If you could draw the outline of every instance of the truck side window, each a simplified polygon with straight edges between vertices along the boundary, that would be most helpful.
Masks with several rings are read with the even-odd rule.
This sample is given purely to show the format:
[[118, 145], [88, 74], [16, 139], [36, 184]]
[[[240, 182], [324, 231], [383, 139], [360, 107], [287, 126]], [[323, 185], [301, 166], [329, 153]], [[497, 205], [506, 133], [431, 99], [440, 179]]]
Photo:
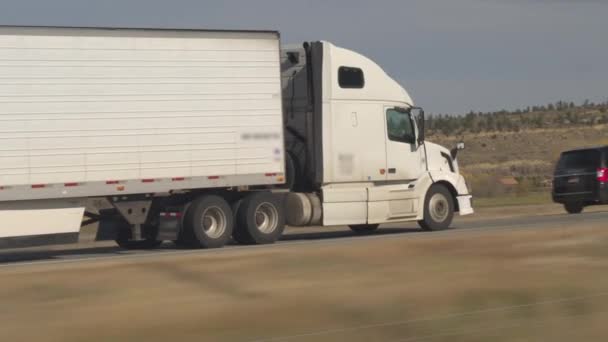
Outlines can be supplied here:
[[365, 83], [363, 70], [359, 68], [349, 67], [344, 66], [339, 68], [338, 73], [339, 86], [342, 88], [353, 89], [359, 89], [363, 88]]
[[408, 113], [394, 109], [387, 109], [387, 128], [388, 136], [391, 141], [404, 142], [402, 143], [414, 144], [416, 140], [414, 128], [410, 115]]

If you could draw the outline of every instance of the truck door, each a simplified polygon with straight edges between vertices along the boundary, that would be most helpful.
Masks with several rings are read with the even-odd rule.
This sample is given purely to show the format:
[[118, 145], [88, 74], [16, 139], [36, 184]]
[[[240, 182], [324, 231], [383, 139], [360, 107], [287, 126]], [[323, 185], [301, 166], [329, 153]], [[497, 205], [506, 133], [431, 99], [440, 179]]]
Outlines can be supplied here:
[[384, 139], [386, 146], [386, 166], [387, 182], [369, 188], [368, 219], [368, 224], [381, 223], [409, 219], [416, 216], [420, 203], [419, 194], [410, 188], [408, 182], [419, 179], [424, 169], [421, 157], [422, 149], [418, 148], [416, 136], [417, 131], [415, 123], [409, 112], [403, 108], [393, 107], [383, 107], [384, 111], [381, 117], [385, 129], [384, 134]]
[[385, 182], [387, 178], [385, 169], [386, 163], [384, 119], [378, 113], [382, 107], [377, 104], [370, 104], [355, 102], [339, 102], [332, 105], [331, 126], [331, 141], [333, 161], [332, 181], [337, 182]]
[[395, 107], [385, 107], [386, 129], [386, 145], [387, 177], [389, 181], [412, 181], [418, 179], [424, 171], [423, 154], [422, 148], [419, 147], [417, 141], [417, 128], [414, 119], [406, 109]]

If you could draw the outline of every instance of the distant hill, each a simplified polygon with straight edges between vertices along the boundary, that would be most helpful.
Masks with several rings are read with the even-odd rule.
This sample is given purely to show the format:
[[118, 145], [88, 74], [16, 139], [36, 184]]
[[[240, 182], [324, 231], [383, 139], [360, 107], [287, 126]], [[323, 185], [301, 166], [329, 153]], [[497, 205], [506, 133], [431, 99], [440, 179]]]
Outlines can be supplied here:
[[428, 140], [450, 147], [461, 141], [465, 141], [466, 149], [459, 156], [459, 162], [473, 189], [476, 196], [496, 196], [508, 191], [499, 180], [504, 177], [514, 177], [520, 184], [514, 191], [526, 192], [549, 185], [555, 163], [561, 151], [574, 148], [601, 145], [608, 145], [608, 103], [595, 104], [587, 101], [581, 105], [561, 102], [544, 106], [537, 106], [511, 112], [503, 111], [488, 113], [470, 113], [464, 116], [429, 115], [426, 124]]

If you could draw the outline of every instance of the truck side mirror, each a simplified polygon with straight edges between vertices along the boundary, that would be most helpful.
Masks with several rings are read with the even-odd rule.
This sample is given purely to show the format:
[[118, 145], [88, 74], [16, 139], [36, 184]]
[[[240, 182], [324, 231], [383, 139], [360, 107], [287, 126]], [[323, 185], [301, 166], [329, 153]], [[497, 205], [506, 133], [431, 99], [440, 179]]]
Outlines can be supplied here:
[[423, 109], [421, 108], [417, 108], [419, 111], [418, 120], [419, 124], [418, 135], [418, 145], [423, 145], [425, 141], [425, 113]]
[[424, 126], [423, 124], [421, 128], [419, 128], [418, 139], [418, 145], [420, 145], [424, 144], [425, 140], [425, 135]]
[[454, 160], [457, 158], [458, 152], [465, 149], [465, 145], [464, 142], [460, 142], [458, 143], [457, 143], [456, 147], [451, 150], [451, 156]]

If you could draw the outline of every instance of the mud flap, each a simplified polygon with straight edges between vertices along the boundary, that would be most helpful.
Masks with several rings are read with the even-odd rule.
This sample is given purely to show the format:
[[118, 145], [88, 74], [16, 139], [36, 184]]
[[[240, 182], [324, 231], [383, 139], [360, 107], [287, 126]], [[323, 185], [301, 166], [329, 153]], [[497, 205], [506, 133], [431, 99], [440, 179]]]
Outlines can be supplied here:
[[166, 211], [160, 213], [159, 227], [158, 240], [177, 240], [182, 226], [182, 216], [183, 216], [181, 211]]
[[460, 216], [464, 216], [474, 214], [474, 210], [472, 206], [472, 196], [470, 195], [467, 195], [463, 196], [458, 196], [457, 198], [459, 206], [459, 212]]

